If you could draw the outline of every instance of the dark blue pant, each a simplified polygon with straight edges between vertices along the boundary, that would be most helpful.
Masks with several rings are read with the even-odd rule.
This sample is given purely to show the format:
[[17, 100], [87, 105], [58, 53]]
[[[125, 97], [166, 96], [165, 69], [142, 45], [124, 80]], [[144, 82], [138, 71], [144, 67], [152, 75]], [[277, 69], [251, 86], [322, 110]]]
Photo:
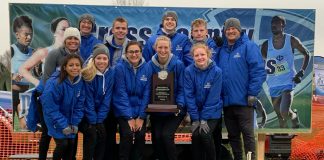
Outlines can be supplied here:
[[154, 116], [151, 115], [150, 119], [151, 123], [152, 133], [152, 143], [154, 151], [154, 154], [158, 160], [176, 160], [177, 158], [176, 146], [174, 142], [174, 139], [175, 133], [177, 129], [184, 117], [185, 116], [176, 116], [172, 115], [166, 116], [158, 116], [154, 115]]
[[229, 106], [223, 108], [224, 114], [224, 118], [226, 126], [228, 132], [228, 136], [235, 160], [241, 160], [242, 158], [242, 147], [241, 134], [242, 134], [244, 145], [245, 154], [247, 154], [249, 150], [250, 151], [252, 152], [252, 159], [254, 159], [255, 153], [255, 146], [254, 125], [254, 108], [249, 106]]
[[53, 160], [61, 160], [61, 159], [65, 160], [69, 160], [73, 159], [74, 154], [75, 150], [74, 152], [75, 146], [74, 148], [75, 139], [70, 139], [66, 138], [64, 139], [60, 139], [54, 138], [56, 145], [55, 149], [53, 153]]
[[117, 124], [117, 120], [114, 115], [113, 111], [113, 107], [111, 107], [111, 109], [109, 113], [108, 112], [108, 116], [105, 120], [104, 123], [106, 131], [106, 146], [104, 155], [104, 159], [107, 160], [117, 160], [118, 158], [118, 147], [116, 142]]

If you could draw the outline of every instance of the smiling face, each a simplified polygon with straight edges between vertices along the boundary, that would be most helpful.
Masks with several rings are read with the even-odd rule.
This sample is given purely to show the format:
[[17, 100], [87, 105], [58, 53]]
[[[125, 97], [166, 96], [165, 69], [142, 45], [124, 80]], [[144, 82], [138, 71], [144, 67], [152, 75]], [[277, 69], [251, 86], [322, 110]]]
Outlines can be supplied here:
[[67, 73], [68, 77], [71, 81], [80, 74], [81, 68], [81, 63], [79, 59], [77, 58], [71, 58], [67, 63], [65, 66], [65, 68], [64, 68]]
[[229, 28], [225, 30], [225, 35], [229, 44], [231, 45], [235, 43], [235, 42], [240, 36], [240, 32], [237, 28], [233, 27], [229, 27]]
[[142, 57], [142, 55], [141, 48], [137, 45], [131, 45], [127, 48], [126, 55], [126, 56], [129, 62], [134, 66], [138, 66], [140, 61]]
[[170, 32], [174, 31], [176, 27], [176, 20], [172, 17], [166, 17], [163, 21], [163, 29], [164, 27], [165, 31]]
[[91, 21], [87, 19], [82, 19], [84, 20], [80, 21], [80, 27], [79, 25], [80, 31], [80, 33], [83, 35], [89, 35], [91, 32], [93, 25]]
[[128, 23], [124, 22], [115, 21], [114, 26], [113, 24], [112, 32], [114, 36], [114, 38], [118, 39], [119, 40], [123, 40], [126, 36], [128, 31], [127, 24]]
[[156, 47], [155, 49], [157, 53], [158, 57], [160, 63], [166, 62], [169, 57], [171, 53], [171, 50], [170, 41], [164, 40], [158, 40], [156, 43]]
[[23, 26], [19, 28], [15, 34], [16, 36], [16, 40], [17, 38], [18, 43], [22, 44], [20, 45], [28, 46], [30, 45], [33, 37], [33, 33], [32, 29], [26, 26]]
[[78, 50], [80, 45], [80, 43], [79, 39], [73, 36], [69, 36], [71, 37], [66, 38], [65, 42], [65, 46], [70, 52], [74, 52]]
[[109, 63], [109, 59], [107, 55], [105, 54], [100, 54], [96, 56], [94, 60], [94, 63], [97, 69], [102, 73], [107, 69]]
[[204, 41], [207, 36], [207, 30], [206, 26], [202, 25], [196, 25], [198, 26], [194, 26], [192, 29], [191, 33], [193, 40], [198, 41]]
[[195, 49], [194, 48], [193, 54], [193, 58], [195, 63], [198, 68], [203, 69], [207, 67], [208, 66], [208, 62], [209, 58], [207, 50], [204, 48], [200, 47]]

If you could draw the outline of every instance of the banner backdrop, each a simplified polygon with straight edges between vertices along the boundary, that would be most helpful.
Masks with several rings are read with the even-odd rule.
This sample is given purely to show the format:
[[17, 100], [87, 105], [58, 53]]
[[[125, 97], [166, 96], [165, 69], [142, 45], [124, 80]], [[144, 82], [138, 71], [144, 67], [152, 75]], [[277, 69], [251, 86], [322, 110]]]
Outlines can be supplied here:
[[[311, 9], [253, 9], [217, 8], [175, 8], [153, 7], [126, 7], [104, 6], [78, 5], [63, 5], [41, 4], [10, 4], [10, 25], [17, 16], [25, 15], [29, 17], [33, 20], [33, 28], [34, 34], [31, 46], [34, 49], [51, 45], [53, 38], [50, 29], [50, 24], [52, 20], [58, 17], [66, 17], [70, 21], [72, 26], [78, 27], [78, 18], [81, 14], [88, 13], [92, 14], [96, 20], [96, 26], [93, 34], [100, 40], [103, 41], [105, 36], [111, 35], [112, 22], [116, 17], [121, 16], [128, 20], [129, 28], [127, 38], [139, 41], [144, 44], [151, 35], [156, 33], [161, 21], [163, 13], [167, 10], [173, 10], [177, 12], [179, 18], [178, 22], [177, 31], [185, 34], [190, 37], [190, 29], [191, 21], [197, 18], [204, 18], [208, 23], [208, 34], [212, 37], [218, 35], [223, 37], [222, 30], [224, 21], [228, 18], [233, 17], [240, 19], [243, 31], [246, 32], [250, 39], [254, 41], [259, 45], [272, 36], [271, 27], [271, 20], [273, 16], [278, 15], [285, 16], [287, 23], [284, 31], [299, 38], [302, 43], [310, 52], [310, 63], [306, 70], [302, 82], [295, 87], [292, 107], [298, 114], [300, 125], [300, 129], [292, 129], [289, 127], [286, 129], [279, 128], [278, 118], [272, 106], [267, 84], [263, 83], [263, 89], [259, 96], [267, 114], [267, 119], [265, 128], [258, 130], [262, 132], [301, 132], [310, 131], [312, 86], [313, 66], [314, 33], [315, 21], [315, 10]], [[297, 72], [302, 65], [304, 56], [295, 50], [295, 65]], [[15, 33], [11, 32], [11, 43], [15, 43]], [[260, 121], [260, 116], [257, 121]], [[16, 127], [15, 130], [20, 130]]]

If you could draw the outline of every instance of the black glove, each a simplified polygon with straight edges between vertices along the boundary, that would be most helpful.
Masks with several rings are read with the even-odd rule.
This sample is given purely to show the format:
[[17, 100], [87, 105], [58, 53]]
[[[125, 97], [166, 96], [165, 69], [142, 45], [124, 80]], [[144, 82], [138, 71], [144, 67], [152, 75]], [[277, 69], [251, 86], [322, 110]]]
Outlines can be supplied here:
[[97, 123], [96, 126], [96, 128], [99, 138], [102, 139], [106, 136], [106, 132], [105, 127], [103, 123]]
[[183, 116], [186, 115], [186, 111], [184, 107], [181, 105], [177, 105], [177, 109], [179, 110], [177, 114], [176, 112], [176, 116], [181, 115], [179, 116]]
[[219, 35], [215, 35], [213, 38], [214, 41], [217, 46], [217, 47], [221, 47], [223, 44], [223, 40]]
[[294, 76], [293, 81], [297, 84], [301, 82], [301, 78], [303, 77], [304, 73], [304, 72], [305, 71], [301, 70]]

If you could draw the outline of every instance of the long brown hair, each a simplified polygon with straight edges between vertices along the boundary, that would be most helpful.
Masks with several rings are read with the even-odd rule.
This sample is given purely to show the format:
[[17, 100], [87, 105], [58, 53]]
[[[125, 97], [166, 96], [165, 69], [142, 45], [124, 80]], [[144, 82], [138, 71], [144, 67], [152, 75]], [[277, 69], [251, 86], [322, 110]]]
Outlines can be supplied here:
[[60, 83], [64, 82], [62, 81], [67, 78], [68, 74], [66, 70], [65, 69], [66, 66], [69, 61], [74, 58], [78, 59], [80, 61], [80, 65], [82, 66], [82, 62], [83, 62], [80, 56], [76, 54], [72, 53], [71, 54], [67, 54], [63, 60], [63, 62], [60, 67], [60, 73], [58, 82]]

